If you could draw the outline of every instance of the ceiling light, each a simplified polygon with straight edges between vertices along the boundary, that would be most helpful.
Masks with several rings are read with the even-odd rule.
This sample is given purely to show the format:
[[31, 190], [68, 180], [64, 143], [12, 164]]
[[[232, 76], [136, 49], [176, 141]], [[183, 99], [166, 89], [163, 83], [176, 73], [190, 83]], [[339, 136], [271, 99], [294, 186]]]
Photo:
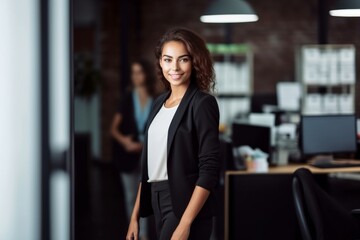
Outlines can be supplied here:
[[336, 2], [334, 8], [331, 10], [329, 12], [331, 16], [342, 17], [360, 17], [360, 0], [339, 0], [337, 1]]
[[254, 22], [258, 20], [258, 17], [255, 12], [249, 4], [243, 0], [215, 0], [200, 18], [201, 21], [205, 23], [231, 23], [250, 22]]

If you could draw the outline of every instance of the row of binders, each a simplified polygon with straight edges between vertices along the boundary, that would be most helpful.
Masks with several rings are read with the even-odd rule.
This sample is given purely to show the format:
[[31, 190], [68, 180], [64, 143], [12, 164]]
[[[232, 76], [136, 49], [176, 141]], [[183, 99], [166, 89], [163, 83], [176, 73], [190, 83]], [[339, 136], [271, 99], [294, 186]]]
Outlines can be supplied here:
[[314, 47], [302, 48], [302, 74], [303, 82], [307, 84], [331, 85], [350, 84], [354, 84], [356, 80], [355, 77], [355, 49], [351, 47], [326, 49], [321, 49]]
[[218, 94], [248, 94], [251, 90], [250, 75], [249, 64], [245, 62], [214, 62], [214, 68], [216, 76], [217, 83], [216, 88]]
[[250, 98], [244, 97], [242, 98], [217, 98], [220, 114], [220, 123], [229, 123], [231, 122], [241, 114], [244, 114], [250, 112]]
[[308, 94], [304, 100], [303, 113], [306, 114], [346, 114], [354, 112], [354, 102], [353, 98], [351, 94], [327, 94], [323, 95], [319, 94]]

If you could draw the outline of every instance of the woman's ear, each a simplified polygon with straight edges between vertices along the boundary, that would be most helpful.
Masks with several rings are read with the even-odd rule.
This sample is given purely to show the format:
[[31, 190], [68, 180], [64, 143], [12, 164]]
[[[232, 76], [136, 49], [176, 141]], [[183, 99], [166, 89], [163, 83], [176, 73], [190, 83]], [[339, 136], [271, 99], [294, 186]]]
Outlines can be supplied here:
[[162, 69], [162, 62], [160, 57], [159, 59], [159, 64]]

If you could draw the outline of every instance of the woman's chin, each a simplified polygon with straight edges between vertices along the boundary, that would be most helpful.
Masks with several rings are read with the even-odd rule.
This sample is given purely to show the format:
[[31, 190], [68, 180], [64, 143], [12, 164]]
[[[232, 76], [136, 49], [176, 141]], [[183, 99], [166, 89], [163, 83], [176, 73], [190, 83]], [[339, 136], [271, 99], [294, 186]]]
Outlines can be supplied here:
[[176, 87], [188, 85], [189, 81], [187, 81], [182, 79], [180, 80], [171, 80], [169, 81], [170, 85]]

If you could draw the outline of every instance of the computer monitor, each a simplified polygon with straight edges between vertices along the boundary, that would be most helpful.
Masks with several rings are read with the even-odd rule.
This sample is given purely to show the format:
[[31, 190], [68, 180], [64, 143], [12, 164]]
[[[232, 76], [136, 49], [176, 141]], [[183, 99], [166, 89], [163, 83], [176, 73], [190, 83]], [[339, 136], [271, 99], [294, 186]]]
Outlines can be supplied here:
[[351, 153], [356, 152], [356, 119], [355, 115], [319, 115], [317, 116], [302, 116], [300, 131], [300, 142], [303, 154], [303, 155], [307, 156], [323, 154], [346, 153]]
[[276, 135], [275, 123], [276, 118], [275, 114], [269, 113], [250, 113], [249, 116], [249, 123], [253, 125], [255, 125], [269, 127], [271, 128], [271, 145], [275, 147]]
[[250, 108], [251, 112], [256, 113], [263, 113], [263, 107], [266, 105], [272, 105], [276, 106], [277, 104], [277, 95], [272, 93], [266, 93], [258, 94], [256, 93], [252, 95], [251, 99], [251, 103]]
[[243, 123], [233, 123], [232, 128], [232, 138], [233, 146], [235, 147], [247, 145], [254, 149], [258, 148], [270, 155], [271, 153], [271, 129], [270, 127], [254, 125]]

